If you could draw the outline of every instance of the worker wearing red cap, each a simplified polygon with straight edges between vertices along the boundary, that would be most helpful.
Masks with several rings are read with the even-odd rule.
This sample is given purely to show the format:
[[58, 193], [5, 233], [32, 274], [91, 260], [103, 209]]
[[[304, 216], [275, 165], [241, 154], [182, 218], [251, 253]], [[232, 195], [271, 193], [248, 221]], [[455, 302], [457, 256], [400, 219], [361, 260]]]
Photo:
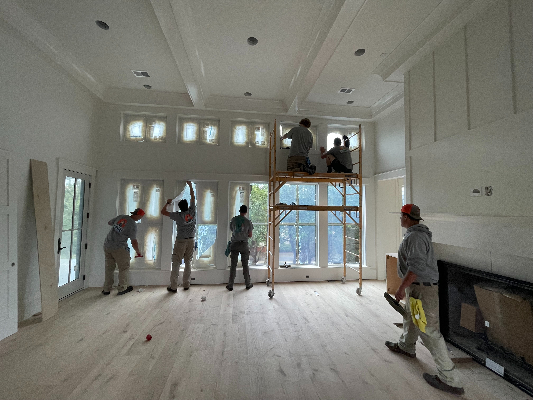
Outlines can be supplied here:
[[461, 386], [455, 365], [448, 355], [448, 351], [443, 337], [440, 331], [438, 285], [439, 273], [432, 245], [432, 233], [426, 225], [421, 224], [420, 208], [413, 204], [406, 204], [401, 209], [401, 226], [407, 229], [398, 251], [398, 275], [403, 279], [395, 295], [397, 301], [406, 299], [406, 314], [403, 321], [403, 333], [397, 342], [386, 341], [386, 346], [392, 351], [412, 358], [416, 357], [416, 343], [420, 336], [426, 348], [430, 351], [437, 366], [438, 375], [423, 374], [423, 378], [432, 386], [440, 390], [458, 395], [463, 394], [464, 390]]
[[142, 209], [138, 208], [129, 214], [132, 216], [120, 215], [110, 220], [108, 223], [112, 227], [106, 238], [104, 243], [105, 263], [105, 279], [102, 294], [109, 295], [114, 281], [114, 273], [115, 267], [118, 267], [118, 295], [122, 295], [133, 290], [133, 287], [128, 285], [129, 279], [130, 255], [130, 250], [128, 246], [128, 238], [130, 240], [137, 257], [142, 257], [136, 237], [137, 229], [137, 222], [146, 214]]

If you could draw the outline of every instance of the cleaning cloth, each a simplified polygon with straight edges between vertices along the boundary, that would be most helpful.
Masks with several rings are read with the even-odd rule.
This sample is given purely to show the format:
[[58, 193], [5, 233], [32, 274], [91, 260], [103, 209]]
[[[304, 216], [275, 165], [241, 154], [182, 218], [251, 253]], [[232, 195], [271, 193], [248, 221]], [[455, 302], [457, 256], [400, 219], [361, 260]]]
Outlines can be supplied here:
[[410, 296], [409, 300], [412, 319], [414, 324], [419, 328], [421, 332], [425, 333], [426, 329], [427, 322], [424, 311], [422, 306], [422, 302], [420, 299], [416, 299]]

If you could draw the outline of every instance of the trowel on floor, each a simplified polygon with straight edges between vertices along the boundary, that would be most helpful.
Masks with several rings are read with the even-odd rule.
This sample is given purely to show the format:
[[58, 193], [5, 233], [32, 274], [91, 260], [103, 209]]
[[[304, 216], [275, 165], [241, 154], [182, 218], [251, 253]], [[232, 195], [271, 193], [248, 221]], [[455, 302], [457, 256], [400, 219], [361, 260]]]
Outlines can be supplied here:
[[385, 291], [384, 296], [385, 298], [393, 308], [405, 318], [408, 319], [409, 315], [403, 306], [396, 299], [386, 292]]

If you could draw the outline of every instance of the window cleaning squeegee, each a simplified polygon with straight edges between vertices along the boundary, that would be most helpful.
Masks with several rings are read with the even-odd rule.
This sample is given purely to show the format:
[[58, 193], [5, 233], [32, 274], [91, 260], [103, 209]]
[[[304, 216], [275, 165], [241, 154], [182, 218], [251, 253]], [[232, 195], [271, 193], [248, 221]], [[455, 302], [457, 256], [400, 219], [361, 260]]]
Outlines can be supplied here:
[[389, 294], [385, 291], [384, 296], [385, 298], [393, 308], [405, 318], [409, 320], [410, 316], [402, 305], [394, 298]]

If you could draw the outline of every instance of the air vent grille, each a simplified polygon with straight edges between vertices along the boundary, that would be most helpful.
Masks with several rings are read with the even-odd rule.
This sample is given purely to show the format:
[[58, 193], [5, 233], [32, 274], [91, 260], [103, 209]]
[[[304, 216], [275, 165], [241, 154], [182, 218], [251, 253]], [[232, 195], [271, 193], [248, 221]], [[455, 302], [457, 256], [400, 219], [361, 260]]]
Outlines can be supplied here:
[[137, 77], [150, 77], [150, 76], [147, 71], [140, 71], [132, 70], [133, 74]]
[[349, 94], [355, 89], [351, 88], [341, 88], [339, 91], [339, 93], [342, 93]]

